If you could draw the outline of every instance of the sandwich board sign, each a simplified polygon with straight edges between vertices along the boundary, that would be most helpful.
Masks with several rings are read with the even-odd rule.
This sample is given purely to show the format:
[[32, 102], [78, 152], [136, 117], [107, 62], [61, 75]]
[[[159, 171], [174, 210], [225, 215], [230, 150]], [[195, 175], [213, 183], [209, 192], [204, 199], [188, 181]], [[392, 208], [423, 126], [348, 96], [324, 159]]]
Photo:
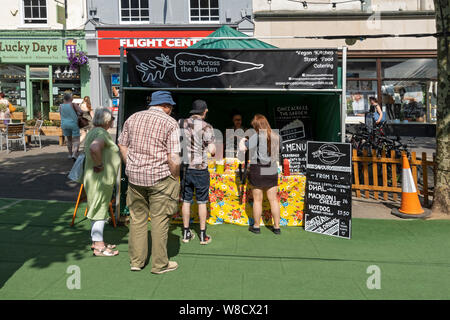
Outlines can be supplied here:
[[348, 143], [339, 143], [308, 141], [307, 144], [306, 186], [305, 205], [305, 230], [311, 232], [350, 239], [351, 237], [351, 207], [352, 194], [351, 185], [352, 179], [351, 174], [352, 170], [351, 163], [351, 145]]

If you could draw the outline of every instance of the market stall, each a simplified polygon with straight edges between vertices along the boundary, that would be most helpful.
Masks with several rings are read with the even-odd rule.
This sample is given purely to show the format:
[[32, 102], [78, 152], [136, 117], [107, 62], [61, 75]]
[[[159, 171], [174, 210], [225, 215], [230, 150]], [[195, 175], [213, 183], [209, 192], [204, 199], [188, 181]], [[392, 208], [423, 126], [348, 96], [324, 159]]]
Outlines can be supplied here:
[[[342, 73], [338, 65], [338, 49], [295, 49], [289, 50], [264, 47], [255, 49], [249, 49], [247, 41], [243, 49], [223, 49], [224, 45], [219, 45], [219, 49], [128, 49], [126, 59], [122, 48], [121, 69], [121, 85], [118, 130], [119, 135], [124, 121], [133, 113], [144, 109], [149, 96], [156, 90], [169, 90], [177, 104], [173, 115], [176, 119], [188, 117], [192, 102], [197, 98], [207, 101], [209, 112], [206, 121], [222, 132], [231, 127], [231, 110], [239, 110], [243, 117], [245, 127], [249, 128], [251, 119], [255, 113], [265, 114], [273, 129], [279, 129], [282, 140], [279, 173], [279, 193], [282, 225], [293, 226], [303, 225], [303, 213], [305, 188], [306, 140], [329, 141], [341, 141], [344, 131], [342, 105]], [[209, 169], [211, 174], [209, 216], [207, 222], [211, 224], [230, 223], [247, 226], [252, 219], [251, 185], [242, 182], [237, 167], [238, 159], [225, 159], [227, 165], [224, 173], [217, 173], [217, 159], [210, 159]], [[122, 169], [116, 200], [118, 212], [127, 214], [124, 194], [128, 183]], [[263, 218], [261, 224], [271, 225], [270, 207], [266, 199], [263, 206]], [[284, 158], [288, 158], [291, 164], [291, 174], [285, 176], [281, 167]], [[180, 212], [173, 217], [173, 222], [181, 222]], [[197, 221], [194, 204], [193, 221]], [[197, 43], [196, 47], [202, 47], [202, 42], [206, 39]], [[218, 45], [219, 41], [215, 39], [212, 43]]]

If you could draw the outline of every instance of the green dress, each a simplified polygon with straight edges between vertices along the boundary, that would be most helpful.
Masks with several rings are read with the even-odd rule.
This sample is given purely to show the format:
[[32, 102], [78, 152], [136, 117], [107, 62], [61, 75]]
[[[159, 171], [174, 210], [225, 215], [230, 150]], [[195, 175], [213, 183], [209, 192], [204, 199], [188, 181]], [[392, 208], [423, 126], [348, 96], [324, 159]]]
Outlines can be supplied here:
[[[108, 132], [104, 129], [100, 127], [96, 127], [89, 131], [86, 137], [84, 151], [85, 149], [85, 163], [83, 183], [86, 191], [88, 208], [87, 217], [92, 220], [104, 220], [108, 218], [109, 214], [109, 202], [111, 201], [113, 190], [115, 184], [118, 171], [121, 162], [119, 154], [119, 149], [112, 139]], [[102, 139], [105, 143], [102, 153], [102, 158], [104, 170], [96, 174], [93, 169], [94, 163], [89, 151], [91, 143], [97, 139]]]

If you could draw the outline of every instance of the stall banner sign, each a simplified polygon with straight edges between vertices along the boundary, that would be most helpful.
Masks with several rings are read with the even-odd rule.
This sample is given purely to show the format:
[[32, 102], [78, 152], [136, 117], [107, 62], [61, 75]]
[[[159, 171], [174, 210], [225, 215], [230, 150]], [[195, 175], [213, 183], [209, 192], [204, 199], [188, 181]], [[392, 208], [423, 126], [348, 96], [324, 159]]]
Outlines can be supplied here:
[[320, 89], [335, 89], [337, 85], [337, 49], [306, 49], [302, 50], [276, 49], [250, 49], [246, 50], [226, 49], [168, 49], [164, 50], [154, 49], [127, 49], [127, 59], [129, 82], [131, 86], [159, 88], [233, 88]]
[[279, 130], [281, 141], [280, 148], [281, 146], [281, 163], [283, 163], [284, 159], [288, 159], [290, 163], [290, 172], [297, 173], [306, 171], [306, 141], [312, 138], [312, 134], [310, 110], [309, 105], [287, 105], [283, 106], [277, 106], [274, 108], [275, 114], [275, 127]]
[[206, 37], [215, 31], [215, 30], [146, 30], [100, 30], [97, 32], [98, 40], [98, 56], [120, 56], [120, 48], [121, 46], [127, 49], [134, 48], [151, 48], [155, 49], [172, 48], [186, 48], [201, 40], [201, 38]]
[[305, 230], [312, 232], [349, 239], [351, 238], [351, 201], [352, 197], [351, 184], [351, 145], [348, 143], [339, 143], [319, 142], [307, 141], [307, 168], [306, 175], [307, 179], [306, 188], [305, 211]]

